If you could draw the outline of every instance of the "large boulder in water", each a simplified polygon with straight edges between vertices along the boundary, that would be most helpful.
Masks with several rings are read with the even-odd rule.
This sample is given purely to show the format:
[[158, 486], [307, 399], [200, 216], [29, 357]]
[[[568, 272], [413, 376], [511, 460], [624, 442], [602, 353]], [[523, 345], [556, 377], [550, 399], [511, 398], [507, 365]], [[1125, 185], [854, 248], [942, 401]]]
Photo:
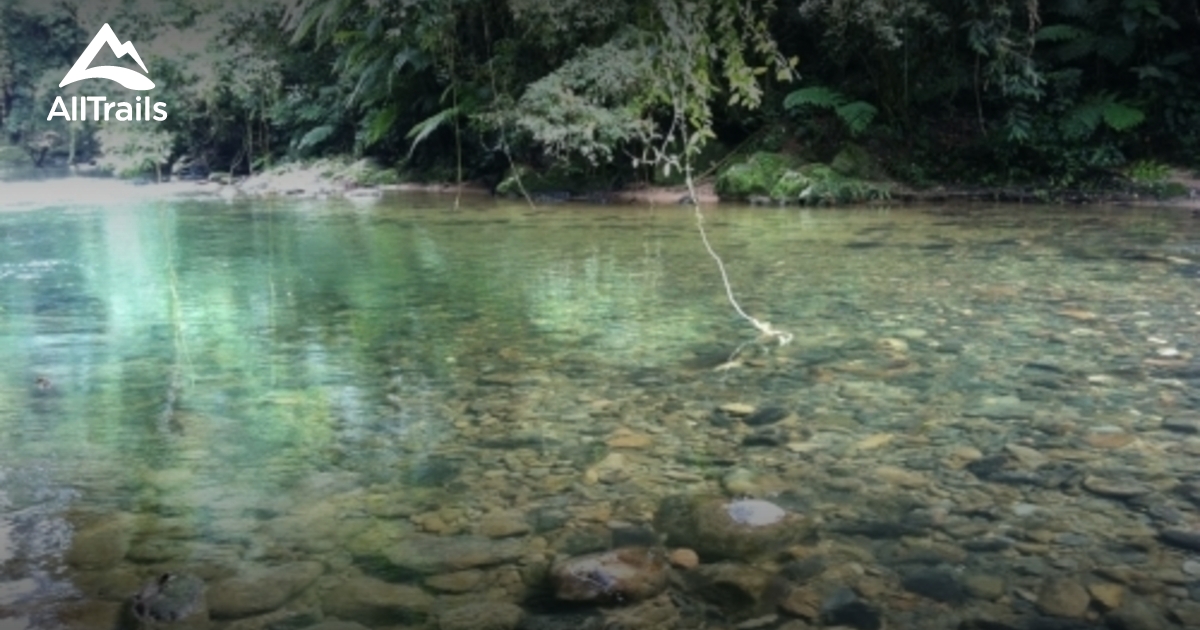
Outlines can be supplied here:
[[666, 534], [668, 545], [693, 549], [706, 561], [726, 559], [747, 559], [764, 556], [812, 537], [815, 531], [811, 519], [787, 511], [771, 502], [755, 499], [729, 499], [720, 497], [676, 495], [664, 498], [655, 516], [655, 526], [661, 533]]
[[605, 552], [583, 555], [558, 562], [550, 569], [550, 579], [558, 599], [579, 602], [601, 603], [626, 602], [646, 599], [655, 596], [666, 588], [669, 576], [666, 555], [661, 550], [642, 547], [627, 547]]

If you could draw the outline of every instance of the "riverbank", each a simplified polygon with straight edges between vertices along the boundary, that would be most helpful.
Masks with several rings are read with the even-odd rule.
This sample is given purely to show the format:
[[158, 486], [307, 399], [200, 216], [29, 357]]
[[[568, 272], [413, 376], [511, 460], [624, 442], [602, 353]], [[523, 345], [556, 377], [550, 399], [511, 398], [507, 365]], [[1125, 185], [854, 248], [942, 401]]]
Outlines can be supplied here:
[[[223, 181], [219, 179], [150, 183], [91, 176], [70, 176], [13, 182], [0, 180], [0, 209], [17, 209], [38, 206], [89, 204], [116, 204], [137, 201], [184, 199], [211, 199], [229, 201], [260, 198], [346, 198], [356, 202], [371, 201], [389, 191], [455, 195], [489, 195], [493, 192], [479, 182], [449, 183], [393, 182], [379, 176], [378, 171], [350, 168], [333, 172], [327, 163], [305, 166], [291, 166], [246, 178]], [[977, 188], [942, 186], [918, 190], [891, 183], [890, 203], [935, 203], [958, 202], [1029, 204], [1064, 203], [1171, 207], [1200, 213], [1200, 177], [1176, 168], [1166, 181], [1188, 191], [1187, 195], [1166, 199], [1134, 194], [1085, 192], [1046, 194], [1042, 192], [1013, 188]], [[533, 194], [529, 199], [536, 205], [577, 201], [595, 203], [661, 205], [678, 205], [691, 199], [687, 187], [639, 185], [585, 198]], [[705, 206], [722, 202], [711, 181], [696, 185], [697, 200]]]

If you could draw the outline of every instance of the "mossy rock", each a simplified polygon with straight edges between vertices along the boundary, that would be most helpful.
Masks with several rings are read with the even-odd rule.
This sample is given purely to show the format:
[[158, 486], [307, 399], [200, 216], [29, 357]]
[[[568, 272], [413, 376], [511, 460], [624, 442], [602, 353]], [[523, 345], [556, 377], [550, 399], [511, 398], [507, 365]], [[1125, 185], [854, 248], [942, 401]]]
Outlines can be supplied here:
[[732, 165], [724, 170], [718, 177], [716, 183], [716, 191], [722, 198], [743, 200], [753, 196], [771, 196], [776, 184], [784, 173], [799, 166], [798, 162], [794, 157], [778, 153], [757, 152], [741, 162]]
[[796, 170], [788, 169], [780, 175], [771, 189], [769, 195], [772, 200], [783, 202], [794, 202], [807, 190], [814, 184], [814, 179]]

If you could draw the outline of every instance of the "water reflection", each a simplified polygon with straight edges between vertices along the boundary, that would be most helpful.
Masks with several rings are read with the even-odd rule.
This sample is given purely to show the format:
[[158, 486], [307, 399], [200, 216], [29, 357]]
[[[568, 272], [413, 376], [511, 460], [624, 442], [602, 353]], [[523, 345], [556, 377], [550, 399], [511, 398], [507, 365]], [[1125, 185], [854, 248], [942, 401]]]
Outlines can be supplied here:
[[[707, 223], [747, 312], [797, 333], [796, 345], [723, 373], [710, 370], [753, 333], [729, 308], [716, 271], [698, 240], [691, 213], [677, 208], [570, 208], [534, 211], [501, 204], [449, 214], [442, 199], [412, 198], [363, 207], [340, 203], [149, 203], [103, 208], [79, 206], [0, 214], [0, 474], [0, 606], [38, 621], [73, 594], [118, 603], [161, 567], [200, 567], [220, 579], [246, 566], [313, 559], [344, 569], [352, 560], [337, 554], [379, 527], [391, 541], [415, 528], [434, 534], [464, 533], [498, 501], [522, 509], [580, 514], [603, 502], [605, 520], [641, 520], [671, 485], [716, 485], [733, 464], [786, 476], [798, 465], [825, 471], [837, 457], [804, 455], [829, 449], [855, 457], [840, 435], [903, 434], [912, 439], [979, 441], [940, 433], [960, 415], [990, 421], [1033, 418], [1033, 408], [1075, 418], [1164, 413], [1162, 393], [1128, 372], [1172, 368], [1140, 363], [1148, 335], [1190, 357], [1196, 307], [1194, 226], [1185, 218], [1153, 211], [946, 208], [887, 210], [721, 209]], [[748, 437], [708, 425], [711, 408], [740, 399], [783, 406], [802, 415], [804, 430]], [[560, 541], [546, 528], [555, 550], [574, 549], [586, 526]], [[1121, 387], [1089, 390], [1086, 379], [1106, 376]], [[641, 445], [615, 461], [613, 442]], [[642, 444], [654, 444], [654, 457], [639, 460]], [[81, 538], [103, 542], [79, 552]]]

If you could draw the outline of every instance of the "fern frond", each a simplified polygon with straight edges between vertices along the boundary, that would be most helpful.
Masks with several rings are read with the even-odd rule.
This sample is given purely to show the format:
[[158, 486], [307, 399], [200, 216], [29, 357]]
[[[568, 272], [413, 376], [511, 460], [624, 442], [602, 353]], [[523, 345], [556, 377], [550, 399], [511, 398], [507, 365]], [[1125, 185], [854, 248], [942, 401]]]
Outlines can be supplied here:
[[854, 136], [866, 130], [877, 114], [878, 112], [877, 108], [870, 104], [863, 101], [854, 101], [836, 108], [835, 112]]
[[309, 130], [298, 140], [297, 149], [300, 150], [315, 146], [323, 142], [331, 136], [335, 129], [333, 125], [322, 125]]
[[418, 145], [432, 134], [440, 127], [450, 121], [459, 114], [459, 107], [451, 107], [440, 111], [413, 126], [406, 137], [413, 141], [409, 151], [406, 157], [410, 158]]
[[1106, 105], [1102, 111], [1102, 115], [1105, 123], [1111, 128], [1116, 131], [1121, 132], [1128, 130], [1140, 124], [1145, 118], [1144, 112], [1136, 108], [1129, 105], [1114, 101]]
[[793, 91], [785, 97], [783, 105], [786, 109], [793, 110], [808, 106], [835, 108], [844, 105], [848, 99], [841, 93], [823, 86], [814, 86]]
[[1035, 37], [1036, 41], [1055, 42], [1062, 42], [1076, 40], [1090, 35], [1090, 32], [1082, 28], [1065, 24], [1055, 24], [1041, 28], [1036, 32]]
[[1145, 114], [1140, 109], [1118, 101], [1114, 94], [1103, 92], [1090, 98], [1067, 112], [1060, 122], [1060, 129], [1068, 139], [1076, 140], [1083, 139], [1092, 134], [1102, 122], [1115, 131], [1120, 132], [1126, 131], [1140, 124], [1145, 118]]
[[369, 146], [377, 142], [385, 136], [392, 126], [398, 116], [398, 107], [393, 105], [372, 113], [369, 118], [366, 131], [366, 144]]
[[852, 101], [845, 95], [835, 90], [822, 86], [813, 86], [791, 92], [784, 99], [784, 107], [793, 113], [806, 107], [817, 107], [832, 110], [854, 136], [862, 132], [870, 125], [878, 112], [877, 108], [862, 100]]

